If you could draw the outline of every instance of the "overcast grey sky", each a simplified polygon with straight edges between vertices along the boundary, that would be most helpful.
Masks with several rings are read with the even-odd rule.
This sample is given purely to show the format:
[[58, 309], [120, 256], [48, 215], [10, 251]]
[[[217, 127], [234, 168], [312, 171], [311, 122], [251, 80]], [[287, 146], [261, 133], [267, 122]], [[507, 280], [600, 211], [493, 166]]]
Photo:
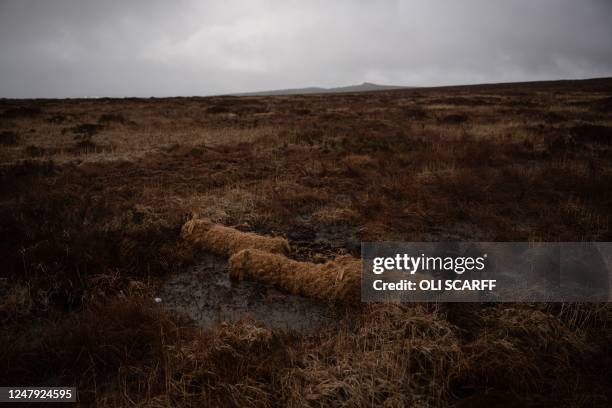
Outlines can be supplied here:
[[0, 0], [0, 97], [157, 96], [180, 95], [201, 95], [311, 86], [340, 86], [365, 82], [417, 86], [612, 76], [612, 1], [608, 0], [319, 0], [221, 0], [97, 0]]

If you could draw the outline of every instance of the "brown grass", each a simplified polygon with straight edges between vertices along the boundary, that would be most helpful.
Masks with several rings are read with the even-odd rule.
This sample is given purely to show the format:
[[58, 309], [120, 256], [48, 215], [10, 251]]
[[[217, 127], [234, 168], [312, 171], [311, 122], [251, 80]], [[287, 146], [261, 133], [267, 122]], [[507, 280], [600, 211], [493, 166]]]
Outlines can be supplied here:
[[[337, 324], [311, 334], [273, 330], [248, 321], [223, 324], [203, 330], [164, 311], [151, 300], [166, 278], [198, 260], [198, 252], [210, 251], [230, 256], [242, 276], [324, 299], [356, 300], [360, 297], [351, 274], [362, 240], [448, 241], [611, 241], [612, 159], [610, 104], [611, 79], [586, 81], [457, 87], [357, 94], [301, 96], [0, 101], [0, 365], [0, 385], [77, 385], [83, 406], [459, 406], [525, 405], [610, 407], [610, 306], [574, 304], [452, 305], [374, 305], [347, 309], [336, 303]], [[201, 247], [180, 236], [192, 213], [216, 223], [192, 229], [205, 238]], [[262, 254], [247, 247], [284, 252], [290, 242], [289, 256]]]
[[314, 338], [307, 342], [310, 353], [302, 355], [297, 363], [282, 380], [287, 393], [289, 407], [300, 407], [345, 406], [349, 407], [380, 406], [396, 407], [437, 405], [447, 400], [450, 392], [450, 379], [461, 368], [463, 359], [459, 332], [437, 312], [420, 306], [404, 306], [390, 304], [367, 307], [355, 330], [345, 326], [333, 337]]

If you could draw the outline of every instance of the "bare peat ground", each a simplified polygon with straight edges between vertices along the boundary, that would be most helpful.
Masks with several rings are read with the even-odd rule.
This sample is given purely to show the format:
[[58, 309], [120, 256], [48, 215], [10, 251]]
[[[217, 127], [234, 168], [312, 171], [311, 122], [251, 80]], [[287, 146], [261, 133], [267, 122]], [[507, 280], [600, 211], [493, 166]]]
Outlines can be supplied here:
[[179, 239], [180, 226], [194, 215], [247, 231], [287, 237], [292, 245], [291, 258], [320, 262], [344, 253], [358, 254], [361, 240], [610, 241], [612, 200], [612, 79], [403, 90], [372, 93], [298, 96], [67, 100], [0, 100], [0, 385], [77, 385], [82, 405], [119, 406], [502, 406], [610, 406], [611, 344], [610, 306], [606, 304], [376, 305], [353, 310], [335, 308], [335, 322], [315, 331], [283, 330], [255, 320], [228, 321], [201, 328], [188, 318], [154, 303], [153, 298], [164, 286], [201, 262], [202, 256]]

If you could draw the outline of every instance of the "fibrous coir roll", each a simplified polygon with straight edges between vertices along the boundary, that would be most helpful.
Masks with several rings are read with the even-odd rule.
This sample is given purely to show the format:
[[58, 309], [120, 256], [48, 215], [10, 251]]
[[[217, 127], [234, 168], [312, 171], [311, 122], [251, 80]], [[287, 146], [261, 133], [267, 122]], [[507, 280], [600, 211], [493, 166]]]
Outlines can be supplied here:
[[263, 283], [276, 286], [291, 293], [333, 302], [348, 303], [360, 303], [361, 271], [361, 261], [350, 256], [342, 256], [322, 264], [295, 261], [281, 255], [268, 253], [260, 250], [247, 249], [234, 254], [229, 261], [229, 268], [230, 276], [240, 279], [250, 279], [259, 281]]
[[200, 219], [192, 219], [184, 224], [181, 231], [181, 237], [195, 245], [219, 255], [228, 257], [237, 252], [244, 249], [256, 249], [274, 253], [287, 253], [289, 246], [288, 241], [280, 237], [269, 237], [247, 232], [243, 232], [236, 229], [215, 224], [209, 221]]

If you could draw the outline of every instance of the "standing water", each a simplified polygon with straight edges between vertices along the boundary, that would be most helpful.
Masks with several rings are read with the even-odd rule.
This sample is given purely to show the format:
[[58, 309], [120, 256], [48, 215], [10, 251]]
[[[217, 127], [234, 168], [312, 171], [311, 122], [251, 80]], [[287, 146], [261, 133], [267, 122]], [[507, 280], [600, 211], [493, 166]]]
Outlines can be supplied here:
[[200, 263], [185, 272], [171, 277], [163, 286], [158, 294], [164, 307], [185, 314], [204, 327], [209, 327], [217, 322], [249, 319], [260, 323], [270, 328], [304, 331], [312, 331], [327, 325], [334, 321], [334, 310], [324, 304], [302, 297], [283, 293], [275, 289], [257, 283], [229, 279], [227, 260], [211, 255], [207, 255]]

